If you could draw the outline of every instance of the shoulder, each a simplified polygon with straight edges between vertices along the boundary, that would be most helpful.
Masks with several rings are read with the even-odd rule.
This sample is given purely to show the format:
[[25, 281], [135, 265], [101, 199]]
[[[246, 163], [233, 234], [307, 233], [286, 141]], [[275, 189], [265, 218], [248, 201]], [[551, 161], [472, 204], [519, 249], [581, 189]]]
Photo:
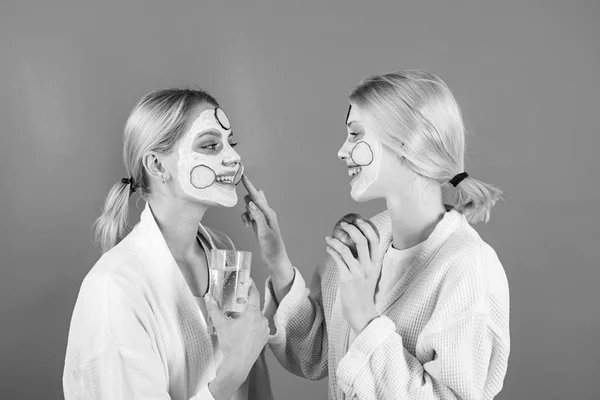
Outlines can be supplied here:
[[474, 303], [486, 304], [491, 298], [498, 299], [503, 302], [508, 302], [508, 283], [504, 269], [494, 249], [482, 239], [475, 229], [465, 220], [443, 245], [436, 257], [437, 263], [446, 263], [446, 268], [444, 281], [445, 293], [461, 297], [467, 296]]
[[[77, 302], [89, 309], [94, 309], [98, 312], [107, 313], [114, 305], [125, 306], [132, 303], [131, 299], [135, 298], [137, 293], [141, 293], [141, 286], [145, 280], [144, 270], [147, 268], [129, 241], [123, 241], [115, 247], [103, 254], [87, 274], [81, 284]], [[126, 297], [130, 301], [124, 301]]]
[[440, 252], [442, 256], [447, 258], [452, 264], [457, 272], [482, 274], [486, 274], [490, 272], [494, 269], [502, 269], [502, 265], [494, 249], [488, 243], [484, 241], [476, 230], [465, 220], [464, 220], [442, 247]]

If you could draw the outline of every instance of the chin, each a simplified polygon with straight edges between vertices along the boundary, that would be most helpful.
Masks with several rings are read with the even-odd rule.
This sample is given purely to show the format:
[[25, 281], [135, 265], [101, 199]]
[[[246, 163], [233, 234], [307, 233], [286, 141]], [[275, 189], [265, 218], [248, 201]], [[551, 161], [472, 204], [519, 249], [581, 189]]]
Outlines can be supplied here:
[[238, 201], [238, 199], [237, 194], [234, 198], [233, 196], [229, 198], [221, 199], [219, 201], [215, 201], [206, 199], [198, 200], [200, 199], [195, 199], [195, 201], [209, 207], [226, 208], [231, 208], [237, 205]]
[[237, 195], [235, 198], [227, 199], [220, 202], [214, 204], [218, 207], [225, 208], [231, 208], [236, 206], [238, 202], [238, 200]]
[[224, 208], [232, 208], [236, 206], [238, 201], [237, 198], [236, 200], [228, 203], [222, 204], [220, 204], [218, 205]]
[[357, 202], [366, 202], [370, 200], [376, 199], [377, 197], [370, 194], [368, 189], [361, 192], [357, 191], [356, 189], [352, 188], [350, 194], [353, 200]]

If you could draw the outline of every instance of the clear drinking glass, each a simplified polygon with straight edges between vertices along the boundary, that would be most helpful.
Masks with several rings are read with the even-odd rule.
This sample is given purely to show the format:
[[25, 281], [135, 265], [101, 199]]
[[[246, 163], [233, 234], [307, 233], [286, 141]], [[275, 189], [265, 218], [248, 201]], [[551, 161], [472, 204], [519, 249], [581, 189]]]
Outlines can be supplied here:
[[[251, 285], [251, 276], [250, 278], [252, 253], [247, 251], [213, 249], [211, 252], [211, 261], [209, 267], [210, 280], [209, 289], [209, 293], [215, 300], [220, 311], [228, 318], [237, 318], [247, 310], [249, 290]], [[209, 316], [208, 323], [208, 327], [210, 334], [216, 334], [212, 321]]]

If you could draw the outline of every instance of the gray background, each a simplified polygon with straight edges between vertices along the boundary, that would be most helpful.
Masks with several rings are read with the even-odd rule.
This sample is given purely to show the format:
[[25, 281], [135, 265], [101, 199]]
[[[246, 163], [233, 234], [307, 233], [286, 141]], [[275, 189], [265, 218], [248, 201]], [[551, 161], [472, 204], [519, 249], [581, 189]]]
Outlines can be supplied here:
[[[1, 398], [61, 399], [61, 378], [68, 327], [79, 285], [100, 254], [91, 244], [91, 226], [110, 186], [125, 175], [121, 160], [122, 130], [129, 111], [144, 93], [158, 88], [195, 84], [216, 95], [232, 120], [249, 177], [264, 190], [277, 211], [292, 261], [309, 277], [324, 254], [324, 239], [339, 216], [351, 210], [370, 215], [382, 210], [383, 202], [356, 204], [350, 199], [347, 172], [335, 155], [345, 136], [344, 120], [349, 92], [365, 75], [418, 67], [439, 74], [451, 86], [463, 110], [470, 137], [466, 170], [474, 176], [504, 188], [507, 199], [493, 210], [491, 223], [476, 228], [497, 251], [506, 270], [511, 290], [512, 353], [501, 399], [598, 399], [600, 317], [599, 188], [600, 163], [596, 159], [600, 143], [598, 128], [600, 81], [600, 1], [442, 1], [438, 2], [294, 1], [264, 3], [217, 1], [38, 1], [2, 2], [0, 10], [0, 260], [0, 378]], [[240, 248], [255, 251], [254, 278], [262, 282], [266, 276], [253, 235], [240, 223], [241, 203], [233, 209], [212, 210], [204, 222], [229, 234]], [[312, 382], [295, 377], [280, 368], [269, 353], [274, 390], [278, 399], [326, 399], [326, 381]]]

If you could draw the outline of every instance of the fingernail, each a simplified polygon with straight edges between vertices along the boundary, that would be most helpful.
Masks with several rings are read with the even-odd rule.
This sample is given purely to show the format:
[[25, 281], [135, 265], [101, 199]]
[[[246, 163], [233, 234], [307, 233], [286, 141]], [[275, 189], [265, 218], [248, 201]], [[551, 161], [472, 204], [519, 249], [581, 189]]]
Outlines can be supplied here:
[[252, 202], [251, 203], [250, 201], [249, 206], [252, 210], [256, 210], [257, 209], [256, 205]]
[[341, 222], [340, 225], [340, 226], [344, 227], [348, 225], [349, 224], [345, 222]]
[[365, 222], [363, 220], [359, 219], [355, 220], [360, 224], [363, 224]]

